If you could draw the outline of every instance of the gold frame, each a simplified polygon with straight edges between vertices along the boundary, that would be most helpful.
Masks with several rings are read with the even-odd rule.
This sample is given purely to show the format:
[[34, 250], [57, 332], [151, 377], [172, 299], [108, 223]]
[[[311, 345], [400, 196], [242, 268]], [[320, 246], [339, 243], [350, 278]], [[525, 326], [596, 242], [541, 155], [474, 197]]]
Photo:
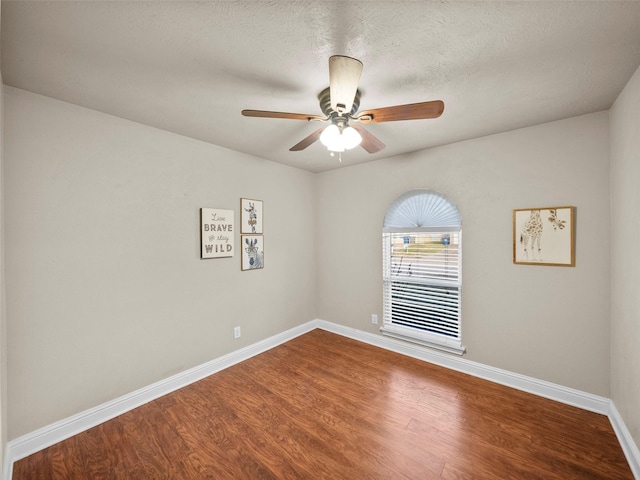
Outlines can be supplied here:
[[571, 267], [575, 266], [575, 206], [560, 206], [558, 207], [547, 207], [520, 209], [513, 209], [513, 263], [524, 265], [563, 266]]

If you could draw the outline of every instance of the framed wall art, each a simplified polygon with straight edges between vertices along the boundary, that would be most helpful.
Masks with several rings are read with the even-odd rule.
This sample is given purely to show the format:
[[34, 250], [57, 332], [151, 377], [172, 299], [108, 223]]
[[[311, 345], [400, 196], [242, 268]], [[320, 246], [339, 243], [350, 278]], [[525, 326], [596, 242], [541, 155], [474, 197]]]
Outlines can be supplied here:
[[514, 264], [561, 266], [575, 266], [575, 207], [569, 206], [553, 207], [522, 209], [513, 210], [513, 260]]
[[234, 211], [214, 208], [200, 208], [201, 238], [201, 259], [228, 257], [234, 257]]
[[263, 234], [263, 202], [260, 200], [256, 200], [244, 198], [241, 198], [241, 234]]
[[262, 269], [264, 266], [264, 235], [241, 235], [242, 256], [241, 265], [241, 270], [249, 270]]

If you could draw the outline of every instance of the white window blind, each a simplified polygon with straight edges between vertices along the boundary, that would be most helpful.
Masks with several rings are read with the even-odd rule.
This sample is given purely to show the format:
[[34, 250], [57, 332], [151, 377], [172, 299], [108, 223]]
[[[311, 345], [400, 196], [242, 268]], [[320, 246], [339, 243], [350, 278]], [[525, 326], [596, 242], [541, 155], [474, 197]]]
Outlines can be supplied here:
[[460, 302], [461, 286], [461, 232], [459, 211], [450, 202], [435, 191], [412, 191], [394, 202], [387, 213], [383, 235], [384, 319], [382, 333], [434, 346], [460, 354], [464, 352], [461, 341]]

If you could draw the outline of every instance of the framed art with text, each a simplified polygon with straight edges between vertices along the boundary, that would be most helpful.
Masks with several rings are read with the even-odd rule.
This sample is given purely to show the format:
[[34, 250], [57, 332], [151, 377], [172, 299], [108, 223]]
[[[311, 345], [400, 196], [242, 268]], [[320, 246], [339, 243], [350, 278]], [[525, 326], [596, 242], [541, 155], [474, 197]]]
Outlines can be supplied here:
[[234, 211], [214, 208], [200, 208], [201, 232], [201, 259], [228, 257], [234, 257]]

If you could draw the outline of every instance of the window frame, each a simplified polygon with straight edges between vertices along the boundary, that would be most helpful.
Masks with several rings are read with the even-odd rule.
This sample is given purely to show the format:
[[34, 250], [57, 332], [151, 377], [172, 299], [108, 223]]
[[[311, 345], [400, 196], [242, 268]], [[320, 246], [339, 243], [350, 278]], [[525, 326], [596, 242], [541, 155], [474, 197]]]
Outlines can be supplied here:
[[[380, 332], [384, 335], [415, 343], [462, 356], [466, 350], [462, 343], [462, 228], [459, 211], [456, 206], [441, 194], [432, 190], [421, 189], [407, 192], [392, 203], [387, 212], [382, 232], [383, 256], [383, 320]], [[400, 235], [407, 236], [425, 234], [446, 234], [457, 235], [458, 276], [456, 281], [418, 278], [413, 280], [411, 276], [392, 274], [392, 239]], [[398, 283], [433, 286], [442, 290], [454, 286], [457, 291], [457, 336], [431, 332], [424, 328], [407, 326], [393, 321], [393, 286]], [[429, 210], [432, 200], [439, 203], [437, 216], [427, 211], [416, 211], [416, 204], [403, 205], [404, 202], [413, 202]], [[397, 213], [404, 208], [412, 211], [411, 215], [401, 212], [405, 226], [398, 225]], [[417, 322], [421, 321], [420, 316], [424, 317], [428, 307], [417, 311]], [[451, 210], [444, 217], [438, 218], [443, 209], [443, 205]], [[402, 305], [402, 312], [406, 311], [406, 306]], [[417, 196], [422, 198], [410, 200]], [[436, 317], [436, 325], [440, 321]]]

